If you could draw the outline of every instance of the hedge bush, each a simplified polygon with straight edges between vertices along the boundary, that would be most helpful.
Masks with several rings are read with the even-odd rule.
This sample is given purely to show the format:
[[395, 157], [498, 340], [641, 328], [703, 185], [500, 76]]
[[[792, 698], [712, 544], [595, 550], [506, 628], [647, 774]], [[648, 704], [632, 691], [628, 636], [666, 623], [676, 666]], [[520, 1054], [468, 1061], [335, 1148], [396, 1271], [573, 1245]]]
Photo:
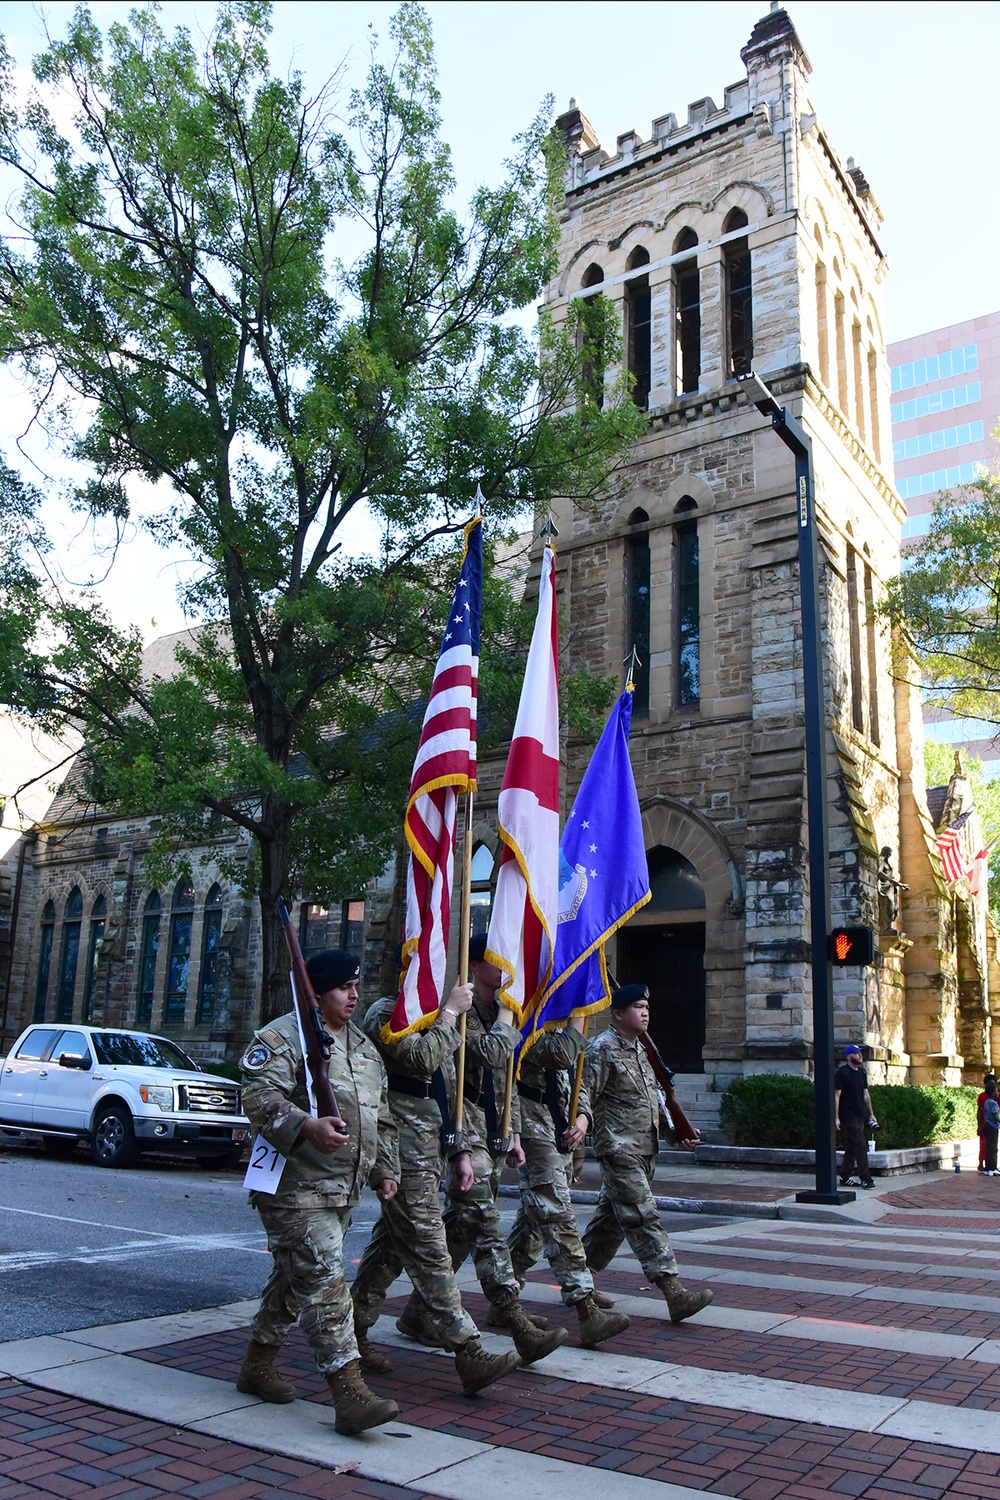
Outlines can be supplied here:
[[[810, 1080], [801, 1077], [763, 1073], [734, 1080], [726, 1090], [720, 1105], [720, 1123], [735, 1145], [811, 1149], [815, 1146], [813, 1086]], [[976, 1108], [977, 1090], [969, 1086], [870, 1085], [874, 1113], [881, 1124], [875, 1138], [879, 1149], [898, 1149], [973, 1137], [977, 1134]]]

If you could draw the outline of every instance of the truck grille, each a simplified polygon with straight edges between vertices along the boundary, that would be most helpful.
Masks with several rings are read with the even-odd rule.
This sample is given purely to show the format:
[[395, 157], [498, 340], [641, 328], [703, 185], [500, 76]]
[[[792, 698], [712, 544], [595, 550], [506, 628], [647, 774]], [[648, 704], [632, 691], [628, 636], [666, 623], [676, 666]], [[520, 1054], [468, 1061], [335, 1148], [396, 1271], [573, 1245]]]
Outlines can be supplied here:
[[179, 1100], [181, 1110], [196, 1112], [206, 1112], [238, 1115], [240, 1111], [240, 1092], [236, 1084], [221, 1081], [191, 1083], [179, 1085]]

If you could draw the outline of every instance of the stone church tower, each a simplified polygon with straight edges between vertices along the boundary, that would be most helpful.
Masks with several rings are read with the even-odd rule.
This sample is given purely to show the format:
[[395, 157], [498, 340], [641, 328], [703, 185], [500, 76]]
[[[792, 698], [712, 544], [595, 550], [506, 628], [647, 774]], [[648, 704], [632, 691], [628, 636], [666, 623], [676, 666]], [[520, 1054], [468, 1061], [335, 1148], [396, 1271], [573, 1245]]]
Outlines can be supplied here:
[[[575, 299], [608, 298], [620, 316], [633, 400], [648, 413], [648, 428], [606, 501], [594, 514], [565, 503], [556, 513], [564, 670], [618, 675], [634, 643], [639, 652], [631, 751], [644, 817], [654, 898], [617, 939], [617, 976], [650, 983], [658, 1041], [702, 1103], [710, 1123], [712, 1094], [742, 1072], [811, 1070], [800, 613], [792, 459], [736, 380], [752, 366], [812, 436], [820, 527], [829, 762], [830, 851], [834, 921], [868, 922], [879, 933], [876, 967], [836, 972], [836, 1041], [864, 1043], [874, 1080], [957, 1083], [980, 1068], [991, 1046], [985, 945], [963, 937], [962, 903], [944, 882], [924, 787], [919, 705], [872, 610], [899, 567], [903, 506], [894, 489], [881, 287], [886, 271], [879, 207], [861, 169], [838, 156], [808, 95], [810, 63], [788, 13], [774, 5], [741, 51], [747, 77], [726, 89], [721, 107], [708, 97], [654, 121], [648, 140], [631, 130], [606, 151], [575, 99], [556, 123], [567, 152], [559, 269], [547, 301], [558, 322]], [[620, 375], [594, 346], [593, 400], [607, 399]], [[589, 751], [569, 743], [567, 806]]]

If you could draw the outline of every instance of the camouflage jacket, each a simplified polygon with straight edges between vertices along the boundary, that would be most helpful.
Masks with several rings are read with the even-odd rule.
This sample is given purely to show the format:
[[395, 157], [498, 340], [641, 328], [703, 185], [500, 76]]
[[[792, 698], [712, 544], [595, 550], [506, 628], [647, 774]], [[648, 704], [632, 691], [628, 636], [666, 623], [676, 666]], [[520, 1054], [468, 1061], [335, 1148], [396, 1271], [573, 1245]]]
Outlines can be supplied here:
[[599, 1158], [621, 1154], [647, 1156], [656, 1154], [662, 1105], [656, 1080], [644, 1049], [638, 1039], [628, 1040], [611, 1026], [588, 1045], [585, 1057], [584, 1079], [590, 1103], [595, 1154]]
[[459, 1031], [439, 1018], [430, 1027], [411, 1033], [394, 1043], [384, 1043], [381, 1028], [390, 1019], [395, 1003], [395, 998], [385, 998], [373, 1004], [366, 1013], [361, 1027], [382, 1058], [389, 1077], [389, 1106], [398, 1128], [401, 1166], [412, 1171], [440, 1171], [442, 1152], [441, 1134], [442, 1114], [437, 1098], [432, 1095], [422, 1099], [393, 1086], [393, 1075], [420, 1084], [428, 1084], [436, 1070], [440, 1069], [447, 1104], [448, 1122], [453, 1118], [455, 1098], [454, 1054], [460, 1043]]
[[[537, 1041], [523, 1054], [518, 1077], [518, 1086], [522, 1140], [554, 1142], [562, 1149], [561, 1131], [570, 1123], [569, 1114], [578, 1058], [586, 1046], [586, 1037], [573, 1027], [543, 1032]], [[581, 1088], [578, 1110], [592, 1120], [592, 1113], [586, 1090]]]
[[[487, 1080], [491, 1079], [496, 1118], [495, 1129], [498, 1135], [501, 1128], [508, 1062], [520, 1041], [520, 1031], [497, 1019], [491, 1026], [482, 1011], [482, 1005], [477, 996], [467, 1014], [466, 1025], [465, 1096], [463, 1132], [470, 1143], [474, 1137], [488, 1145], [492, 1132], [487, 1112], [490, 1101]], [[519, 1101], [515, 1085], [512, 1101], [511, 1131], [516, 1134], [520, 1129]]]
[[243, 1102], [246, 1115], [260, 1135], [287, 1159], [273, 1203], [303, 1207], [352, 1205], [358, 1201], [365, 1181], [374, 1186], [384, 1178], [399, 1179], [397, 1130], [389, 1109], [385, 1072], [380, 1057], [363, 1033], [350, 1023], [333, 1042], [328, 1072], [349, 1137], [348, 1144], [328, 1155], [317, 1151], [300, 1134], [310, 1111], [303, 1058], [295, 1014], [290, 1012], [258, 1031], [243, 1055]]

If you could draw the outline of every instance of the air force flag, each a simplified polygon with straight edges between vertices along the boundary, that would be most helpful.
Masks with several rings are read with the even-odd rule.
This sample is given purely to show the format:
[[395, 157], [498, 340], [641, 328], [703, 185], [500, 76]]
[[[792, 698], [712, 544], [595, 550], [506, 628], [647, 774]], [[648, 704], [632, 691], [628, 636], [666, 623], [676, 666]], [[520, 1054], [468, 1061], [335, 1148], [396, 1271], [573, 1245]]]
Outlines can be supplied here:
[[526, 1046], [531, 1045], [531, 1034], [563, 1022], [571, 1017], [598, 1011], [611, 1002], [603, 948], [609, 937], [651, 898], [640, 811], [628, 750], [633, 694], [627, 689], [616, 703], [589, 764], [563, 832], [559, 864], [559, 904], [553, 976], [537, 1012], [524, 1028]]

